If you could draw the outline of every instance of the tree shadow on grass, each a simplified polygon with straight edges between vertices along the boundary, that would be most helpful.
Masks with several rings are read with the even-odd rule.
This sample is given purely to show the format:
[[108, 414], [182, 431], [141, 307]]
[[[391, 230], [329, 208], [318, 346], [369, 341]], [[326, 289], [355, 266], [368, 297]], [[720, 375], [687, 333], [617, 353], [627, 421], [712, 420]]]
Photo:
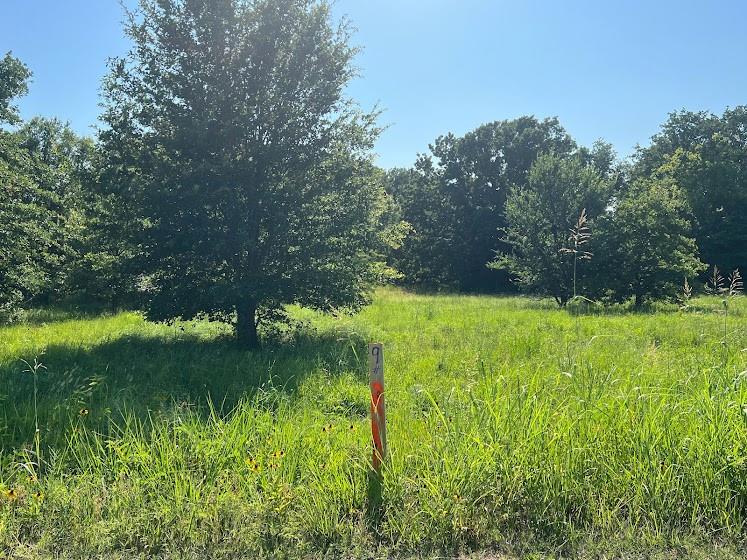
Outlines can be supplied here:
[[[125, 411], [144, 419], [156, 412], [177, 405], [190, 407], [206, 414], [216, 411], [219, 415], [230, 412], [242, 398], [251, 397], [259, 391], [272, 391], [292, 399], [304, 379], [313, 372], [328, 376], [353, 375], [364, 383], [365, 338], [354, 332], [319, 333], [304, 331], [283, 342], [271, 343], [259, 351], [242, 350], [231, 337], [206, 338], [188, 332], [168, 337], [130, 334], [107, 340], [92, 347], [50, 345], [39, 359], [44, 366], [37, 375], [38, 413], [39, 423], [52, 441], [81, 416], [87, 424], [104, 426], [109, 419]], [[0, 450], [7, 451], [30, 441], [34, 430], [34, 376], [21, 360], [0, 364]], [[34, 357], [23, 357], [31, 362]]]

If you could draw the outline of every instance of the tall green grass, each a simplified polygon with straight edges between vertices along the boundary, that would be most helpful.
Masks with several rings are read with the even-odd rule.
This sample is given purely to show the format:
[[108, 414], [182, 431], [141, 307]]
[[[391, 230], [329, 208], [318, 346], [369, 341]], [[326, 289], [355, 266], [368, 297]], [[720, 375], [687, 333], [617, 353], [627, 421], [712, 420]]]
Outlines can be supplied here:
[[[373, 305], [356, 317], [325, 317], [295, 308], [302, 326], [272, 335], [261, 353], [239, 351], [222, 326], [203, 322], [156, 326], [131, 313], [92, 317], [39, 312], [22, 324], [0, 329], [0, 488], [0, 546], [9, 553], [71, 556], [128, 554], [207, 557], [421, 554], [495, 549], [519, 553], [611, 550], [620, 542], [640, 548], [672, 548], [688, 542], [725, 547], [736, 557], [743, 551], [747, 501], [747, 305], [739, 297], [730, 301], [726, 332], [719, 298], [694, 299], [686, 312], [664, 306], [639, 314], [620, 308], [572, 315], [546, 301], [517, 298], [412, 295], [396, 290], [380, 290]], [[389, 455], [384, 474], [384, 509], [378, 517], [369, 514], [366, 501], [370, 453], [364, 343], [375, 340], [385, 342]], [[34, 375], [28, 371], [36, 358], [46, 369], [36, 369], [37, 407], [33, 400]]]

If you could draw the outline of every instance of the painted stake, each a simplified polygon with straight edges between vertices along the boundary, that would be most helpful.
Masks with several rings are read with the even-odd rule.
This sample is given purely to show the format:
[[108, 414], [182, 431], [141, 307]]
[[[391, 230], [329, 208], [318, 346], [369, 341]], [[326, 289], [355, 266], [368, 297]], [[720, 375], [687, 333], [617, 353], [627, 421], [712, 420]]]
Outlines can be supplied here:
[[387, 454], [386, 431], [385, 403], [384, 396], [384, 376], [383, 345], [379, 343], [370, 343], [368, 347], [369, 365], [369, 376], [371, 395], [371, 422], [373, 441], [373, 466], [376, 473], [380, 473], [381, 465]]

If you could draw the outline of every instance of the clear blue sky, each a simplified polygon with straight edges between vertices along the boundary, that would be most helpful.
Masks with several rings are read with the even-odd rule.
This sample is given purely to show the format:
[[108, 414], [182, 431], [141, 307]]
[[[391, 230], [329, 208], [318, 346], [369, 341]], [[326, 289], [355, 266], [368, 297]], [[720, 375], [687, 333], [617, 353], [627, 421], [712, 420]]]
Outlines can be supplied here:
[[[577, 140], [586, 145], [601, 137], [613, 143], [620, 156], [628, 156], [637, 143], [646, 144], [670, 111], [681, 108], [720, 112], [727, 106], [747, 104], [747, 2], [743, 0], [716, 1], [672, 0], [512, 0], [337, 0], [335, 14], [347, 14], [358, 30], [354, 40], [366, 50], [356, 59], [363, 76], [350, 86], [350, 93], [366, 108], [378, 102], [385, 111], [381, 122], [390, 125], [378, 143], [379, 163], [386, 167], [411, 164], [436, 136], [451, 131], [461, 134], [485, 122], [524, 115], [556, 116]], [[122, 12], [116, 0], [0, 0], [0, 52], [11, 50], [35, 72], [30, 94], [21, 104], [23, 117], [39, 114], [66, 119], [80, 133], [90, 133], [97, 119], [99, 86], [107, 57], [124, 54], [129, 46], [121, 31]]]

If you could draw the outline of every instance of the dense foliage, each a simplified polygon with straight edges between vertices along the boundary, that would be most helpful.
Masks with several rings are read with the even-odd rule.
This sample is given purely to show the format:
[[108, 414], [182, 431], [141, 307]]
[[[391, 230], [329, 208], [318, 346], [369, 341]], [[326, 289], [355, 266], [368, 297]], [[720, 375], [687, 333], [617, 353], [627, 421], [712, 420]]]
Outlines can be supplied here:
[[328, 5], [307, 0], [244, 2], [141, 1], [142, 21], [133, 15], [127, 31], [136, 46], [128, 58], [115, 62], [106, 86], [107, 109], [103, 119], [109, 126], [102, 138], [108, 164], [118, 172], [115, 188], [122, 198], [134, 204], [142, 226], [136, 233], [141, 249], [138, 270], [147, 286], [147, 313], [153, 319], [191, 318], [202, 314], [228, 322], [235, 316], [238, 335], [249, 347], [258, 345], [257, 326], [262, 319], [277, 320], [284, 304], [297, 303], [325, 311], [360, 307], [367, 299], [378, 248], [377, 213], [383, 193], [368, 154], [377, 133], [373, 115], [361, 113], [344, 97], [343, 89], [353, 74], [351, 63], [355, 50], [348, 45], [346, 29], [332, 29]]
[[669, 297], [680, 291], [686, 279], [695, 277], [706, 268], [696, 256], [697, 249], [688, 217], [688, 206], [681, 190], [672, 181], [652, 179], [634, 181], [615, 204], [598, 222], [596, 236], [590, 243], [591, 248], [599, 257], [592, 261], [591, 272], [586, 281], [588, 293], [598, 297], [620, 302], [632, 298], [637, 306], [647, 301]]
[[[45, 303], [71, 294], [77, 289], [71, 280], [78, 265], [80, 256], [88, 251], [83, 238], [88, 214], [87, 205], [93, 171], [91, 165], [95, 147], [92, 141], [77, 137], [68, 126], [54, 120], [35, 118], [15, 130], [0, 129], [0, 314], [11, 315], [24, 303]], [[5, 124], [16, 124], [20, 122], [10, 96], [25, 93], [30, 73], [20, 61], [8, 55], [0, 63], [0, 118], [5, 118]]]
[[532, 291], [551, 295], [562, 305], [574, 296], [579, 256], [583, 257], [591, 255], [573, 253], [577, 250], [569, 238], [569, 234], [583, 211], [585, 220], [592, 220], [605, 212], [614, 191], [614, 181], [603, 177], [591, 164], [583, 162], [580, 157], [566, 158], [556, 155], [541, 155], [532, 166], [525, 186], [514, 185], [508, 195], [505, 208], [506, 225], [504, 240], [511, 249], [490, 265], [494, 267], [508, 269], [521, 286]]
[[394, 256], [395, 266], [405, 274], [406, 282], [434, 287], [442, 286], [468, 291], [494, 291], [508, 286], [506, 277], [489, 270], [486, 265], [503, 246], [497, 232], [506, 225], [504, 211], [507, 194], [512, 185], [524, 183], [533, 162], [541, 153], [571, 154], [577, 150], [576, 144], [555, 119], [538, 120], [533, 117], [523, 117], [512, 121], [500, 121], [484, 125], [460, 138], [450, 134], [440, 137], [430, 146], [431, 154], [420, 156], [413, 170], [392, 172], [388, 187], [403, 209], [403, 219], [412, 225], [413, 232]]
[[634, 172], [637, 177], [645, 178], [653, 176], [668, 178], [681, 188], [688, 203], [696, 240], [702, 257], [705, 261], [726, 270], [747, 267], [747, 154], [747, 106], [726, 110], [721, 117], [705, 112], [683, 111], [672, 113], [659, 134], [654, 135], [652, 145], [639, 151]]
[[0, 125], [18, 123], [20, 119], [17, 106], [14, 105], [14, 100], [20, 96], [25, 95], [28, 91], [28, 81], [31, 76], [31, 72], [23, 62], [8, 53], [0, 60]]
[[[348, 28], [333, 26], [328, 3], [315, 0], [208, 1], [143, 0], [124, 25], [134, 47], [127, 57], [113, 61], [104, 85], [103, 127], [96, 139], [80, 138], [56, 119], [20, 119], [15, 100], [28, 91], [29, 69], [9, 53], [0, 60], [0, 313], [6, 318], [31, 305], [73, 298], [116, 306], [141, 307], [156, 321], [203, 316], [234, 324], [241, 339], [250, 347], [259, 344], [257, 325], [282, 320], [286, 303], [295, 303], [329, 312], [360, 309], [375, 283], [396, 282], [415, 288], [477, 292], [508, 292], [517, 289], [554, 297], [562, 306], [575, 295], [611, 302], [672, 298], [686, 279], [695, 287], [706, 264], [729, 272], [747, 265], [747, 106], [732, 108], [720, 115], [683, 111], [672, 113], [649, 147], [639, 149], [630, 162], [618, 162], [610, 145], [598, 140], [591, 148], [580, 146], [554, 118], [523, 117], [485, 124], [460, 137], [450, 133], [437, 138], [411, 169], [380, 170], [372, 162], [372, 148], [377, 135], [376, 114], [363, 112], [344, 93], [355, 72]], [[583, 249], [578, 244], [578, 220], [583, 216]]]
[[[600, 140], [590, 149], [578, 146], [555, 120], [538, 121], [530, 117], [485, 125], [459, 139], [447, 134], [431, 146], [432, 155], [420, 157], [413, 168], [390, 171], [387, 185], [412, 232], [391, 256], [391, 263], [404, 273], [403, 285], [478, 291], [508, 291], [511, 283], [533, 293], [553, 296], [562, 306], [575, 294], [611, 302], [631, 299], [639, 305], [646, 300], [674, 297], [687, 277], [693, 282], [705, 268], [700, 259], [728, 271], [745, 266], [747, 227], [745, 220], [747, 141], [744, 123], [746, 107], [729, 110], [721, 118], [701, 113], [674, 113], [649, 148], [639, 150], [631, 165], [618, 163], [610, 146]], [[573, 227], [583, 212], [588, 235], [581, 265], [578, 250], [571, 248]]]
[[17, 137], [5, 131], [0, 131], [0, 312], [6, 314], [11, 313], [21, 305], [28, 302], [35, 296], [43, 292], [50, 281], [50, 273], [57, 265], [54, 255], [57, 249], [57, 218], [51, 207], [54, 201], [39, 189], [29, 176], [28, 171], [30, 164], [29, 158], [20, 145]]

